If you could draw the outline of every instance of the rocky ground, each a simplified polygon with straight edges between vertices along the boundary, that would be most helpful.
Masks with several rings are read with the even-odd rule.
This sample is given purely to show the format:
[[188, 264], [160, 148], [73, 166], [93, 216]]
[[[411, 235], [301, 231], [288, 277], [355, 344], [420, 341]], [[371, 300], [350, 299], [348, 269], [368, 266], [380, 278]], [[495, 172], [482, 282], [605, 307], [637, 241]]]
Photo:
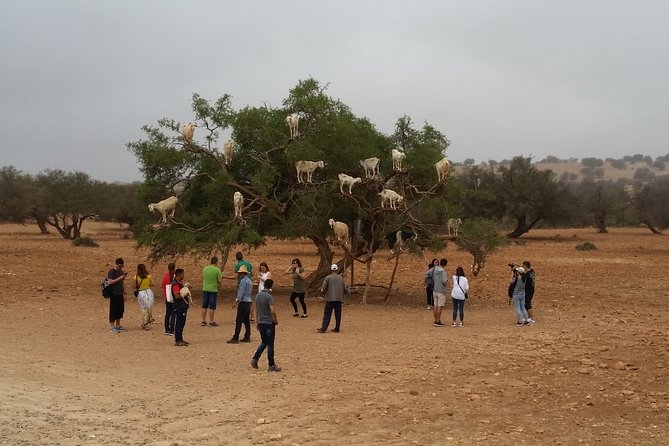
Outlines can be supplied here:
[[[178, 349], [157, 323], [148, 332], [140, 329], [139, 310], [130, 293], [124, 320], [128, 333], [109, 334], [107, 301], [100, 296], [99, 284], [109, 262], [121, 254], [130, 268], [146, 259], [124, 230], [112, 224], [87, 224], [83, 230], [101, 245], [97, 248], [77, 248], [56, 236], [38, 236], [33, 226], [0, 225], [1, 329], [0, 358], [0, 444], [23, 445], [243, 445], [247, 444], [324, 445], [408, 444], [499, 445], [659, 445], [669, 436], [668, 279], [669, 238], [640, 229], [615, 229], [603, 236], [590, 229], [531, 231], [522, 242], [503, 248], [472, 281], [465, 328], [434, 328], [421, 288], [424, 259], [403, 255], [395, 291], [383, 303], [384, 288], [374, 288], [367, 306], [354, 294], [345, 305], [342, 333], [316, 334], [324, 304], [315, 296], [308, 296], [309, 319], [294, 319], [288, 300], [290, 277], [278, 274], [275, 298], [278, 303], [277, 362], [284, 371], [275, 375], [248, 365], [258, 337], [254, 331], [252, 344], [226, 345], [233, 329], [232, 280], [224, 286], [218, 312], [219, 328], [198, 326], [202, 259], [186, 259], [179, 262], [195, 289], [196, 305], [190, 310], [185, 335], [191, 346]], [[505, 296], [509, 262], [530, 259], [537, 270], [536, 326], [515, 328], [515, 316]], [[316, 266], [315, 248], [307, 242], [274, 242], [246, 255], [256, 265], [265, 259], [276, 274], [284, 270], [293, 256], [301, 257], [308, 272]], [[387, 285], [392, 268], [385, 251], [374, 262], [373, 283]], [[449, 259], [449, 270], [470, 264], [468, 255], [450, 246], [442, 255]], [[590, 240], [600, 249], [578, 252], [576, 244]], [[161, 277], [166, 265], [151, 265], [154, 276]], [[159, 321], [165, 311], [160, 300], [154, 310]], [[356, 282], [362, 282], [362, 268], [357, 269]]]

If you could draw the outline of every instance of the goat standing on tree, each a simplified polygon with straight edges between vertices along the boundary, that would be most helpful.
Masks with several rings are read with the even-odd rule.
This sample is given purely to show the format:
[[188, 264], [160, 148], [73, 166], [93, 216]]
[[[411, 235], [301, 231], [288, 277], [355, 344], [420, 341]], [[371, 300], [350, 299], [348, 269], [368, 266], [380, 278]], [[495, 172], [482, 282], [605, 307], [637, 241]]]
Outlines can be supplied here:
[[[449, 236], [454, 235], [456, 237], [458, 236], [458, 232], [460, 227], [463, 221], [459, 218], [450, 218], [447, 223], [447, 227]], [[453, 234], [452, 233], [453, 230]]]
[[348, 186], [348, 195], [352, 194], [352, 187], [356, 184], [362, 181], [360, 177], [355, 178], [341, 172], [338, 176], [340, 184], [340, 191], [343, 195], [344, 191], [344, 186]]
[[[314, 171], [318, 168], [324, 168], [324, 161], [296, 161], [295, 166], [296, 170], [298, 183], [311, 183]], [[302, 174], [306, 174], [306, 180], [302, 180]]]
[[297, 138], [299, 135], [299, 115], [296, 113], [295, 113], [288, 115], [286, 118], [286, 124], [288, 125], [290, 132], [290, 138], [293, 139]]
[[333, 219], [329, 219], [329, 226], [333, 229], [335, 236], [337, 240], [342, 246], [347, 247], [349, 239], [349, 228], [345, 223], [337, 221]]
[[378, 174], [380, 177], [379, 164], [379, 158], [374, 157], [363, 160], [359, 160], [359, 165], [363, 167], [365, 171], [365, 178], [372, 178]]
[[396, 210], [396, 205], [402, 203], [404, 199], [401, 195], [394, 191], [390, 189], [384, 189], [378, 194], [381, 198], [381, 207], [385, 209], [385, 204], [388, 203], [389, 209]]
[[447, 158], [445, 157], [439, 161], [434, 165], [438, 175], [438, 182], [440, 183], [446, 179], [450, 169], [450, 164]]
[[184, 124], [181, 128], [181, 132], [183, 137], [185, 141], [189, 144], [192, 142], [194, 135], [195, 128], [197, 127], [196, 123], [190, 122], [191, 123]]
[[233, 156], [234, 141], [230, 139], [230, 140], [225, 141], [223, 148], [224, 159], [225, 161], [225, 165], [228, 166], [231, 164]]
[[157, 203], [150, 203], [148, 206], [149, 212], [153, 213], [155, 209], [161, 213], [161, 218], [158, 224], [167, 223], [167, 218], [168, 214], [171, 219], [173, 219], [176, 207], [178, 203], [178, 198], [175, 196], [171, 196]]
[[402, 161], [405, 157], [406, 159], [406, 154], [403, 152], [397, 149], [392, 149], [392, 151], [393, 169], [396, 170], [401, 171], [402, 169]]
[[238, 191], [236, 191], [233, 195], [233, 201], [235, 213], [235, 218], [241, 218], [242, 216], [242, 211], [244, 202], [244, 198], [242, 194]]

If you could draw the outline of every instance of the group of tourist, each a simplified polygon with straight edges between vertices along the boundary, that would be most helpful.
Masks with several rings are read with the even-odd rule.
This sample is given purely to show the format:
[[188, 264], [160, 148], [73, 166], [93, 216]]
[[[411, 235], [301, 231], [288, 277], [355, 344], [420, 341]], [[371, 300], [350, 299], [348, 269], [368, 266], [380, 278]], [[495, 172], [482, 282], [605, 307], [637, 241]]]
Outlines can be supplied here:
[[[218, 259], [215, 255], [203, 270], [201, 326], [218, 327], [215, 317], [219, 289], [223, 279], [237, 279], [236, 298], [232, 305], [236, 312], [234, 334], [226, 343], [234, 344], [251, 342], [251, 322], [256, 322], [256, 327], [260, 334], [261, 341], [251, 361], [251, 366], [258, 369], [258, 360], [266, 349], [270, 371], [280, 371], [274, 360], [275, 327], [278, 323], [272, 295], [273, 277], [267, 262], [261, 262], [259, 268], [255, 309], [252, 298], [254, 285], [252, 281], [253, 265], [244, 259], [242, 252], [236, 252], [237, 263], [232, 267], [237, 277], [225, 277], [218, 266]], [[184, 281], [184, 270], [170, 263], [161, 283], [161, 287], [165, 308], [164, 335], [174, 336], [176, 346], [181, 347], [190, 345], [182, 338], [190, 303], [190, 285]], [[342, 304], [348, 289], [344, 280], [339, 274], [338, 264], [331, 264], [331, 274], [324, 279], [321, 289], [325, 300], [323, 322], [316, 332], [325, 333], [328, 329], [333, 311], [335, 314], [335, 326], [332, 332], [339, 333], [341, 325]], [[108, 284], [111, 290], [109, 319], [112, 333], [120, 333], [127, 330], [121, 326], [125, 299], [124, 280], [128, 273], [124, 271], [124, 262], [121, 257], [115, 260], [115, 267], [108, 271]], [[144, 264], [139, 264], [134, 279], [135, 288], [133, 294], [137, 297], [142, 316], [142, 329], [148, 330], [154, 320], [152, 312], [154, 300], [151, 277]], [[301, 318], [307, 318], [307, 308], [305, 299], [307, 275], [299, 259], [294, 258], [285, 273], [292, 276], [293, 285], [290, 301], [294, 310], [293, 316], [300, 316], [295, 299], [299, 299], [302, 312]], [[244, 336], [240, 339], [242, 325], [244, 329]]]
[[[534, 324], [532, 305], [532, 300], [535, 288], [535, 273], [531, 266], [529, 261], [525, 261], [520, 267], [512, 263], [508, 265], [513, 269], [508, 291], [509, 302], [514, 304], [517, 319], [516, 326], [524, 326]], [[448, 276], [445, 269], [448, 263], [447, 259], [443, 258], [439, 260], [435, 258], [428, 265], [428, 269], [424, 275], [424, 284], [426, 292], [427, 308], [433, 310], [435, 327], [443, 327], [444, 325], [441, 321], [442, 310], [446, 303], [446, 294], [449, 284]], [[456, 328], [459, 315], [459, 327], [464, 327], [464, 312], [465, 302], [468, 297], [469, 284], [462, 267], [458, 265], [450, 285], [453, 310], [451, 326]]]

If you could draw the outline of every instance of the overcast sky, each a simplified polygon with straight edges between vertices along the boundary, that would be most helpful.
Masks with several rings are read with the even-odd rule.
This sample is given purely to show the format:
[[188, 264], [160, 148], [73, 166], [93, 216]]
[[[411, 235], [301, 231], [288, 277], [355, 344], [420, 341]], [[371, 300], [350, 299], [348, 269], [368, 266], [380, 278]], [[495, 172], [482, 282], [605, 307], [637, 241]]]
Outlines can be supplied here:
[[453, 140], [447, 154], [452, 161], [501, 159], [530, 154], [538, 160], [546, 156], [618, 158], [638, 153], [654, 157], [669, 153], [666, 135], [669, 113], [669, 1], [557, 0], [366, 1], [362, 0], [302, 1], [69, 0], [53, 1], [0, 1], [0, 166], [12, 165], [31, 174], [50, 167], [88, 172], [93, 178], [110, 181], [141, 180], [137, 164], [125, 143], [142, 138], [141, 126], [166, 116], [184, 122], [191, 120], [190, 99], [194, 91], [213, 101], [224, 93], [232, 94], [234, 108], [266, 102], [278, 106], [297, 81], [311, 76], [330, 85], [329, 94], [348, 104], [357, 115], [366, 116], [382, 131], [390, 132], [397, 117], [408, 113], [418, 124], [427, 120]]

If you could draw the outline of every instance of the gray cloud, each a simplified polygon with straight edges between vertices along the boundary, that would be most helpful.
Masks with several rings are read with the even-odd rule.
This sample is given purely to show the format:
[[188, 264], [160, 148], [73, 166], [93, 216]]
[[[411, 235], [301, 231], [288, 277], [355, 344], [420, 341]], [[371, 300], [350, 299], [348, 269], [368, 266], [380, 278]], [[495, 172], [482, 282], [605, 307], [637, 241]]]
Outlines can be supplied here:
[[1, 165], [13, 165], [32, 174], [49, 167], [84, 171], [101, 180], [131, 181], [141, 178], [134, 158], [124, 145], [143, 136], [139, 127], [165, 116], [185, 121], [191, 119], [190, 98], [193, 91], [212, 99], [229, 92], [236, 107], [267, 102], [278, 105], [297, 80], [312, 76], [331, 85], [329, 93], [350, 105], [357, 114], [368, 116], [382, 131], [391, 131], [397, 116], [407, 113], [419, 124], [425, 119], [446, 133], [453, 142], [447, 156], [456, 161], [510, 158], [515, 155], [575, 157], [618, 157], [639, 152], [653, 156], [669, 153], [662, 130], [668, 116], [669, 94], [665, 86], [669, 73], [667, 54], [669, 5], [664, 2], [582, 1], [349, 1], [326, 2], [288, 1], [221, 2], [213, 1], [44, 1], [0, 3], [0, 60], [0, 117]]

